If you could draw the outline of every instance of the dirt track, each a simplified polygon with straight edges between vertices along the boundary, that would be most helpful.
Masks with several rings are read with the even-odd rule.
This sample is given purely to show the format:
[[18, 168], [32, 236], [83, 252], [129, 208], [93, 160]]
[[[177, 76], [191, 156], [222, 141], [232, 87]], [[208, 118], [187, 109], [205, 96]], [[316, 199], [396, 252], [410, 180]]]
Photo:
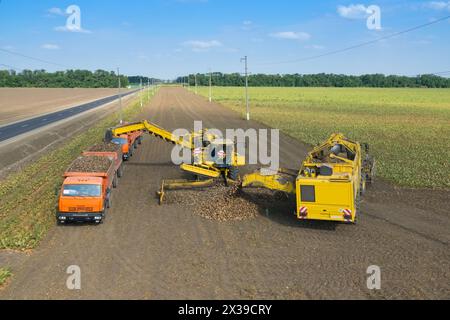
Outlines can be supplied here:
[[[104, 225], [55, 227], [39, 248], [29, 256], [6, 252], [0, 253], [0, 264], [13, 267], [14, 278], [11, 284], [0, 293], [0, 299], [113, 299], [183, 299], [286, 298], [290, 299], [333, 298], [339, 299], [396, 298], [450, 298], [450, 222], [448, 211], [450, 204], [448, 192], [400, 190], [379, 181], [368, 193], [362, 205], [363, 213], [357, 226], [297, 221], [293, 214], [294, 206], [288, 202], [279, 207], [276, 202], [267, 207], [261, 207], [261, 214], [257, 218], [238, 222], [219, 222], [204, 219], [180, 206], [159, 206], [154, 195], [162, 178], [178, 178], [183, 176], [170, 160], [171, 145], [147, 136], [143, 145], [126, 167], [125, 173], [113, 197], [113, 207]], [[206, 127], [231, 128], [264, 127], [254, 122], [247, 124], [231, 111], [215, 104], [210, 105], [203, 99], [178, 88], [162, 88], [141, 118], [147, 118], [169, 129], [193, 128], [193, 120], [203, 120]], [[285, 167], [297, 168], [308, 148], [286, 136], [281, 136], [281, 158]], [[379, 265], [382, 271], [382, 291], [372, 292], [366, 288], [366, 271], [369, 265]], [[71, 265], [80, 265], [82, 274], [82, 290], [74, 292], [66, 288], [66, 268]]]
[[77, 105], [104, 97], [116, 95], [118, 89], [58, 89], [26, 88], [0, 88], [0, 125], [3, 125], [39, 115], [62, 110]]

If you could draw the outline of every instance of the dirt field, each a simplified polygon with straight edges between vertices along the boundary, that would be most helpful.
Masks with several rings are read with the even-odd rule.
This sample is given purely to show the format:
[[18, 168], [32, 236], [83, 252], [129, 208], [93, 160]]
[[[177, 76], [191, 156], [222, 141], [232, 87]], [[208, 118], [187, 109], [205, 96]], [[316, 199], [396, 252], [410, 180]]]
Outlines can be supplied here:
[[[142, 146], [125, 168], [125, 173], [113, 195], [113, 205], [105, 224], [98, 226], [75, 226], [55, 227], [37, 250], [30, 254], [0, 252], [0, 265], [12, 268], [13, 278], [9, 286], [0, 292], [0, 299], [248, 299], [351, 299], [391, 298], [450, 299], [450, 225], [448, 192], [399, 189], [378, 181], [364, 199], [359, 224], [355, 226], [325, 223], [296, 221], [293, 202], [258, 202], [258, 197], [251, 197], [260, 208], [256, 218], [239, 221], [222, 222], [206, 219], [194, 213], [192, 208], [173, 204], [159, 206], [155, 194], [162, 178], [180, 178], [184, 176], [170, 161], [171, 145], [147, 136]], [[258, 122], [245, 122], [234, 112], [178, 88], [162, 88], [143, 114], [139, 116], [153, 121], [169, 129], [183, 128], [192, 129], [194, 120], [203, 120], [205, 127], [222, 129], [227, 128], [263, 128]], [[308, 149], [305, 145], [281, 134], [281, 150], [282, 166], [290, 168], [298, 168]], [[66, 289], [66, 268], [77, 264], [81, 269], [82, 288], [79, 292]], [[367, 289], [367, 267], [378, 264], [382, 273], [382, 290], [374, 292]]]
[[69, 107], [105, 97], [117, 94], [117, 89], [53, 89], [31, 88], [0, 88], [0, 125], [3, 125], [39, 115], [65, 109]]
[[[102, 119], [119, 109], [119, 104], [117, 101], [102, 107], [97, 108], [40, 129], [34, 131], [30, 134], [26, 134], [0, 144], [0, 180], [6, 177], [11, 173], [19, 171], [38, 157], [55, 149], [63, 143], [78, 133], [83, 131], [89, 128]], [[126, 105], [133, 99], [134, 95], [126, 96], [123, 100], [123, 104]]]

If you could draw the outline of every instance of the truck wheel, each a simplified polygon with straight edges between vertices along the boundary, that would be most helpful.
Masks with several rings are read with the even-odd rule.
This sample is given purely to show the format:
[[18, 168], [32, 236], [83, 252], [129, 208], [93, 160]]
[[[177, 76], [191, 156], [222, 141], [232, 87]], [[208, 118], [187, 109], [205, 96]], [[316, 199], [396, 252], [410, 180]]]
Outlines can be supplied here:
[[142, 145], [143, 138], [141, 137], [139, 137], [138, 142], [139, 145]]
[[236, 167], [231, 167], [229, 171], [229, 178], [234, 181], [237, 181], [239, 177], [239, 169]]
[[133, 145], [134, 149], [137, 149], [138, 147], [138, 143], [136, 140]]
[[118, 177], [121, 178], [123, 177], [123, 163], [119, 168], [117, 172]]
[[114, 176], [113, 181], [113, 188], [117, 188], [118, 184], [118, 177], [117, 172]]

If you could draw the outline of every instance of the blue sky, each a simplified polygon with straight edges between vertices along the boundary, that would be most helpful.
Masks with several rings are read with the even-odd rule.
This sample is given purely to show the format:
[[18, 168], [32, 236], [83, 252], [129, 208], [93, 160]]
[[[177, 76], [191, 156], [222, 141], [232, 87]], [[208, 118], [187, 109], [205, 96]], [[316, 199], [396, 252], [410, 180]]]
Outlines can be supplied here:
[[[276, 62], [318, 55], [367, 41], [432, 21], [450, 14], [450, 0], [414, 1], [376, 0], [366, 1], [326, 0], [322, 1], [254, 0], [86, 0], [55, 1], [44, 0], [0, 0], [0, 48], [47, 60], [73, 68], [114, 70], [118, 65], [125, 74], [140, 74], [169, 79], [184, 74], [211, 70], [225, 72], [242, 72], [241, 56], [248, 55], [251, 73], [317, 73], [321, 72], [350, 74], [379, 73], [412, 75], [450, 70], [450, 22], [446, 21], [407, 34], [343, 53], [305, 62], [282, 64]], [[0, 51], [0, 63], [23, 69], [44, 69], [52, 71], [64, 68], [13, 55]], [[64, 28], [67, 19], [66, 8], [74, 4], [81, 8], [81, 32], [71, 32]], [[366, 25], [367, 15], [365, 11], [372, 4], [381, 8], [381, 30], [369, 30]]]

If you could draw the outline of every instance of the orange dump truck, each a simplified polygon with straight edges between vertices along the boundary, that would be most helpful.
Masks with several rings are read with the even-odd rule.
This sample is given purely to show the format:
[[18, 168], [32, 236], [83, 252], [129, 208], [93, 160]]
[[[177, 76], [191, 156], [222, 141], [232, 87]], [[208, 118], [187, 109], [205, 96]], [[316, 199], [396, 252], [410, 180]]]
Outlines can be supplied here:
[[135, 150], [142, 142], [143, 131], [137, 131], [131, 133], [118, 136], [113, 138], [111, 142], [117, 145], [120, 145], [122, 148], [123, 159], [126, 161], [130, 159], [133, 155]]
[[64, 175], [64, 181], [59, 194], [59, 199], [57, 217], [58, 223], [75, 222], [90, 222], [101, 223], [104, 221], [107, 211], [111, 206], [111, 199], [112, 189], [117, 187], [118, 177], [123, 174], [121, 153], [113, 152], [98, 152], [88, 151], [74, 161]]

